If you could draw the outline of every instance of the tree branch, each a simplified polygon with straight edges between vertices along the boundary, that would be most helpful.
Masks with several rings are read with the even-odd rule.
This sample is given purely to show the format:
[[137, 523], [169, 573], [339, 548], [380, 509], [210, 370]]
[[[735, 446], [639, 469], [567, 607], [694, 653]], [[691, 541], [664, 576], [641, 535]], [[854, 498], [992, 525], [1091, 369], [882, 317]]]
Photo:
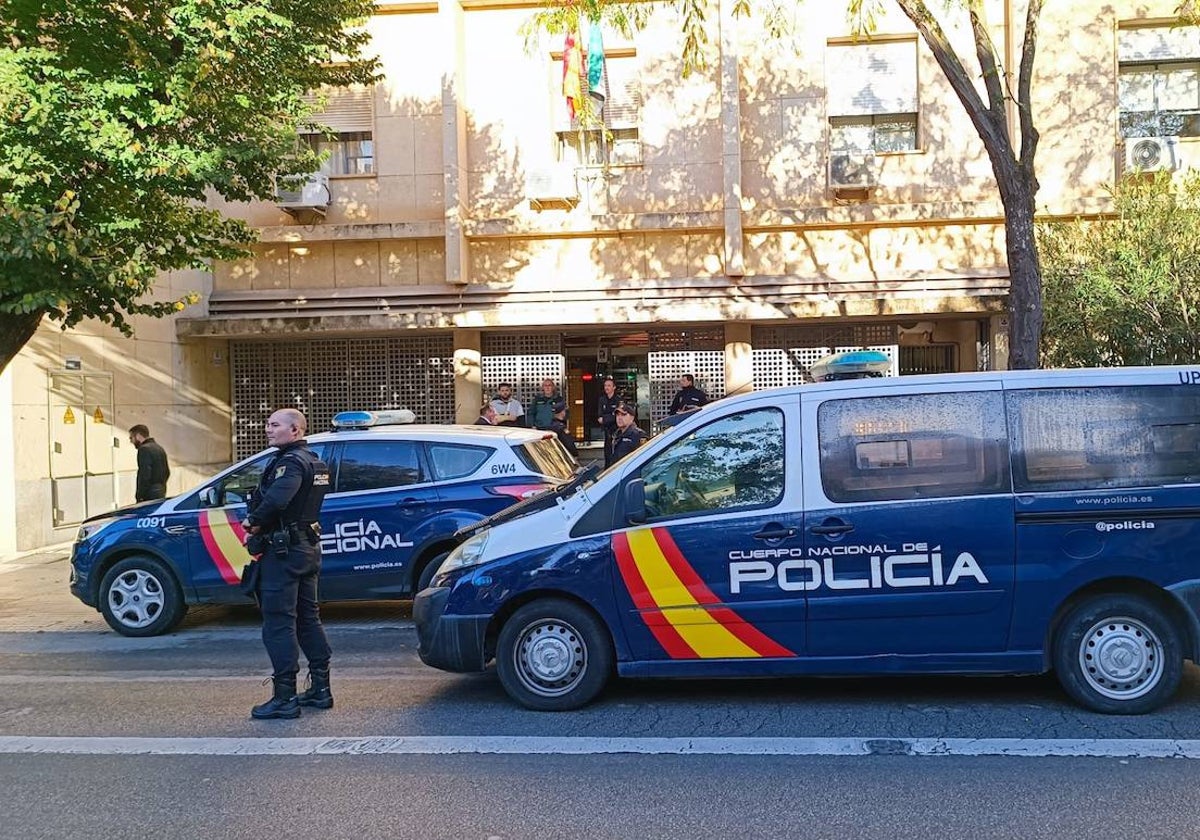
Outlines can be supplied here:
[[1020, 154], [1019, 165], [1034, 182], [1036, 190], [1036, 181], [1033, 170], [1033, 162], [1040, 135], [1034, 126], [1031, 104], [1031, 93], [1033, 68], [1036, 52], [1037, 28], [1042, 8], [1042, 0], [1029, 0], [1019, 68], [1018, 89], [1018, 108], [1020, 127]]
[[987, 28], [983, 6], [983, 0], [969, 0], [968, 11], [975, 47], [989, 101], [990, 111], [993, 119], [1003, 119], [1005, 104], [1004, 87], [1002, 83], [1000, 64], [997, 59], [995, 47]]

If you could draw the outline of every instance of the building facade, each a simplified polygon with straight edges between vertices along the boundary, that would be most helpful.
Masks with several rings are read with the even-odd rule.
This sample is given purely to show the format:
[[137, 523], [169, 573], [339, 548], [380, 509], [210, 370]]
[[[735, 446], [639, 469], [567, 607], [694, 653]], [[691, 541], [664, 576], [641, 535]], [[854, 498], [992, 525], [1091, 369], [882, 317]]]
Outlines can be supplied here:
[[[274, 202], [221, 208], [254, 224], [262, 235], [252, 258], [198, 275], [164, 278], [164, 290], [202, 291], [202, 302], [167, 322], [142, 322], [131, 341], [98, 329], [60, 333], [47, 326], [0, 382], [0, 401], [12, 404], [13, 463], [11, 497], [18, 548], [53, 541], [83, 513], [128, 500], [132, 456], [123, 429], [144, 421], [181, 466], [172, 480], [182, 483], [262, 446], [262, 421], [275, 406], [297, 405], [321, 428], [338, 409], [406, 407], [428, 422], [473, 421], [483, 396], [507, 380], [527, 402], [547, 376], [563, 388], [576, 437], [599, 439], [590, 416], [602, 376], [613, 375], [648, 427], [665, 412], [681, 373], [692, 373], [711, 397], [803, 381], [811, 362], [838, 349], [870, 347], [889, 353], [895, 374], [1005, 367], [1007, 287], [1002, 206], [983, 145], [928, 49], [898, 10], [880, 20], [871, 40], [854, 39], [845, 18], [817, 0], [797, 3], [793, 32], [773, 37], [761, 19], [734, 17], [729, 0], [711, 2], [705, 68], [684, 76], [678, 22], [667, 9], [631, 39], [601, 28], [603, 70], [589, 80], [585, 55], [575, 116], [563, 96], [564, 38], [522, 32], [536, 6], [504, 0], [381, 2], [368, 25], [383, 73], [374, 87], [321, 92], [322, 119], [337, 135], [310, 139], [330, 153], [324, 171]], [[1120, 2], [1103, 6], [1080, 2], [1046, 5], [1032, 102], [1042, 139], [1038, 159], [1040, 209], [1049, 217], [1103, 213], [1108, 185], [1130, 165], [1184, 167], [1200, 146], [1200, 35], [1170, 19], [1175, 2]], [[1005, 55], [1018, 56], [1025, 8], [1018, 0], [985, 3], [994, 40]], [[76, 404], [89, 423], [82, 437], [61, 420]], [[973, 55], [967, 28], [947, 31], [963, 55]], [[575, 40], [600, 54], [587, 27]], [[107, 436], [119, 445], [100, 457]]]

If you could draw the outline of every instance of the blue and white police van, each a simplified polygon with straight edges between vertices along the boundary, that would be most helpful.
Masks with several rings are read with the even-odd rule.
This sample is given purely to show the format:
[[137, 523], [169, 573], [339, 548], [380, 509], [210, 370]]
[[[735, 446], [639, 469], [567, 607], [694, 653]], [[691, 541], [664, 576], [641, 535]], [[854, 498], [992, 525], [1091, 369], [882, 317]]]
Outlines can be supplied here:
[[731, 397], [702, 409], [589, 482], [583, 478], [492, 518], [452, 552], [414, 603], [421, 659], [449, 671], [479, 671], [494, 659], [501, 683], [515, 701], [533, 709], [571, 710], [595, 698], [611, 677], [758, 677], [774, 675], [1035, 674], [1053, 670], [1071, 698], [1100, 713], [1144, 713], [1166, 703], [1178, 689], [1185, 660], [1197, 660], [1200, 637], [1200, 367], [996, 372], [826, 382]]
[[[329, 465], [332, 485], [321, 510], [322, 571], [319, 594], [323, 601], [401, 598], [421, 588], [456, 542], [455, 532], [512, 504], [570, 480], [578, 466], [553, 433], [515, 428], [412, 424], [412, 411], [343, 413], [334, 418], [335, 431], [308, 436], [309, 446]], [[112, 628], [127, 636], [154, 636], [175, 627], [191, 604], [249, 602], [239, 589], [242, 570], [250, 558], [243, 546], [246, 501], [275, 450], [270, 448], [229, 468], [195, 489], [173, 498], [140, 504], [89, 519], [82, 524], [72, 551], [70, 589], [81, 601], [99, 610]]]

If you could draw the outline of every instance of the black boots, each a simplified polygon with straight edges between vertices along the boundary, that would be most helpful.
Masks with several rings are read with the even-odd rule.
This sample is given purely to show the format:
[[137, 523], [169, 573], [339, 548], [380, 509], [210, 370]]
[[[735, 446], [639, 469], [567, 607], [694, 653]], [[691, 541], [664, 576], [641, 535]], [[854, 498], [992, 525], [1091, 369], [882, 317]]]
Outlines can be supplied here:
[[322, 709], [332, 708], [333, 702], [330, 685], [330, 672], [329, 665], [323, 666], [310, 666], [309, 671], [310, 685], [304, 692], [298, 695], [297, 700], [300, 706]]
[[296, 693], [296, 678], [295, 674], [284, 676], [278, 676], [271, 678], [273, 683], [273, 697], [266, 702], [252, 707], [251, 716], [255, 719], [293, 719], [299, 717], [301, 710]]

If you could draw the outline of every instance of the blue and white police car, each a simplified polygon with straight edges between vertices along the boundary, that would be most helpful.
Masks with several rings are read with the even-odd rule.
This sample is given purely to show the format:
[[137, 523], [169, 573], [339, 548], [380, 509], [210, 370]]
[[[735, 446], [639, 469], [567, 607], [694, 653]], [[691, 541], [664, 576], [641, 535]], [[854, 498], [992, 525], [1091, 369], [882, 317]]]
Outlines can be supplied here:
[[1053, 671], [1072, 699], [1102, 713], [1143, 713], [1168, 702], [1180, 684], [1184, 662], [1200, 656], [1200, 367], [1022, 371], [843, 380], [833, 367], [819, 383], [731, 397], [695, 412], [588, 483], [581, 479], [501, 513], [454, 549], [413, 604], [421, 659], [449, 671], [479, 671], [494, 659], [504, 690], [526, 707], [549, 710], [578, 708], [596, 696], [611, 677], [735, 677], [946, 673], [1029, 674]]
[[[329, 466], [333, 484], [321, 511], [323, 564], [319, 591], [322, 601], [401, 598], [421, 588], [455, 544], [455, 532], [524, 499], [571, 480], [578, 466], [553, 433], [517, 428], [412, 424], [412, 412], [345, 412], [334, 417], [335, 431], [308, 436], [309, 445]], [[113, 629], [127, 636], [159, 635], [177, 625], [191, 604], [247, 602], [239, 587], [242, 569], [249, 560], [241, 527], [247, 499], [275, 449], [268, 449], [227, 469], [195, 489], [174, 498], [141, 504], [89, 519], [82, 524], [72, 553], [70, 589], [81, 601], [99, 610]]]

